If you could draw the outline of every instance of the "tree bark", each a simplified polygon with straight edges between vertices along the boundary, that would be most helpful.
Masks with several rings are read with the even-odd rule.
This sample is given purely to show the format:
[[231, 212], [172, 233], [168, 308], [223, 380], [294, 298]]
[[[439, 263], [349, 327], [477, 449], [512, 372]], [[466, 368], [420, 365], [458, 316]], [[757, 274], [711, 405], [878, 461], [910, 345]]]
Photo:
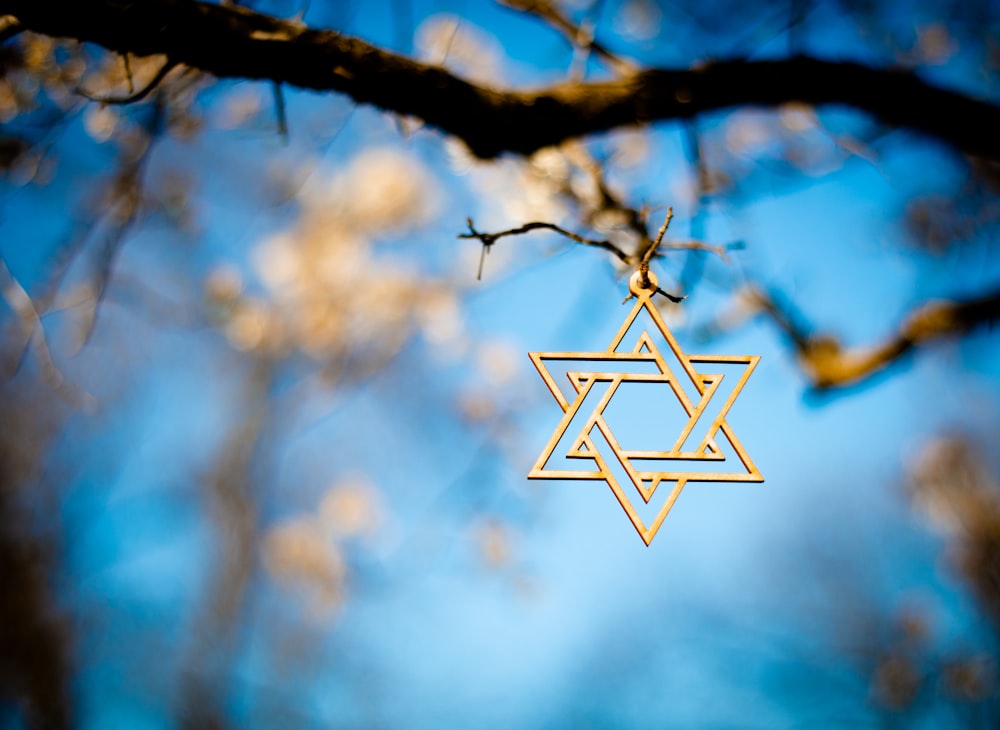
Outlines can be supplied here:
[[707, 112], [738, 107], [772, 107], [791, 102], [852, 107], [890, 126], [919, 131], [967, 154], [1000, 160], [1000, 106], [932, 85], [906, 70], [876, 69], [855, 63], [826, 61], [803, 56], [771, 61], [724, 60], [685, 70], [648, 69], [607, 81], [563, 83], [532, 91], [504, 90], [470, 83], [437, 66], [424, 64], [334, 31], [318, 30], [232, 5], [223, 6], [188, 0], [0, 0], [0, 14], [13, 15], [27, 31], [99, 44], [112, 51], [139, 55], [166, 54], [172, 63], [181, 63], [221, 78], [264, 79], [308, 89], [345, 93], [356, 101], [417, 118], [464, 141], [477, 156], [488, 158], [507, 152], [524, 154], [580, 136], [648, 122], [690, 118]]

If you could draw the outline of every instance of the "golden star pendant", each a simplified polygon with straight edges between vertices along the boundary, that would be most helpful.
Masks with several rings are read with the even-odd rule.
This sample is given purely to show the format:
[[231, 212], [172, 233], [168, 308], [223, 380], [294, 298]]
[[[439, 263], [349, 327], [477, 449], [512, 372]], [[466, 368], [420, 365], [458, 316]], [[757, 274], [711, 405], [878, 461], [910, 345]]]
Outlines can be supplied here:
[[[629, 282], [630, 292], [637, 300], [611, 344], [602, 352], [531, 352], [529, 356], [563, 412], [561, 420], [531, 470], [528, 479], [605, 480], [648, 547], [685, 485], [691, 482], [764, 482], [763, 478], [726, 421], [726, 415], [761, 357], [757, 356], [711, 356], [684, 354], [651, 299], [658, 287], [655, 275], [635, 273]], [[606, 410], [622, 383], [649, 383], [670, 389], [686, 416], [686, 422], [673, 444], [664, 443], [661, 450], [623, 450], [604, 416]], [[664, 482], [674, 485], [647, 527], [622, 485], [630, 480], [645, 504], [649, 504], [657, 488]], [[645, 311], [668, 347], [659, 349], [647, 328], [627, 339], [628, 332], [641, 328], [636, 319]], [[571, 363], [565, 371], [570, 386], [561, 388], [549, 368], [549, 362]], [[701, 373], [694, 367], [714, 363], [730, 373]], [[598, 445], [609, 447], [616, 460], [605, 459]], [[571, 463], [550, 465], [554, 455]], [[585, 461], [593, 461], [593, 468], [580, 468]], [[713, 412], [713, 399], [723, 399]], [[589, 400], [593, 405], [589, 411], [584, 406]]]

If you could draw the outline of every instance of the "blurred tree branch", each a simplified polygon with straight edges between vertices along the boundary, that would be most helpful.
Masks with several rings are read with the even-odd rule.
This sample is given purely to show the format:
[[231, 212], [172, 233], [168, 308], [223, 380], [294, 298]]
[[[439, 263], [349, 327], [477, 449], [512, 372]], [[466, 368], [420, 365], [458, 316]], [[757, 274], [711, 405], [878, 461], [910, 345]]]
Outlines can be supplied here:
[[751, 295], [761, 310], [769, 316], [793, 343], [803, 370], [817, 389], [824, 390], [845, 387], [864, 381], [894, 363], [917, 347], [945, 337], [962, 335], [975, 328], [990, 325], [1000, 318], [1000, 290], [995, 290], [976, 298], [951, 301], [931, 301], [913, 310], [898, 328], [881, 342], [867, 347], [846, 348], [835, 337], [819, 334], [810, 334], [775, 296], [753, 288]]
[[237, 6], [175, 0], [0, 0], [0, 15], [14, 16], [22, 29], [99, 44], [112, 51], [137, 55], [166, 54], [171, 60], [222, 78], [264, 79], [310, 89], [345, 93], [356, 101], [418, 118], [465, 141], [474, 153], [487, 159], [506, 151], [524, 154], [585, 134], [657, 120], [688, 119], [709, 111], [742, 106], [774, 106], [793, 101], [816, 105], [844, 104], [869, 114], [888, 126], [909, 128], [938, 139], [964, 153], [991, 158], [1000, 158], [1000, 106], [929, 84], [910, 71], [872, 68], [858, 63], [826, 61], [804, 56], [769, 61], [722, 60], [686, 70], [654, 69], [635, 72], [610, 81], [562, 83], [536, 91], [500, 90], [470, 83], [437, 66], [423, 64], [335, 31], [310, 29], [297, 22], [278, 19]]
[[[138, 90], [134, 90], [131, 68], [127, 68], [127, 78], [130, 89], [130, 94], [123, 97], [97, 97], [82, 89], [78, 89], [78, 93], [89, 100], [111, 105], [124, 105], [140, 101], [147, 97], [155, 89], [176, 66], [176, 64], [167, 59], [159, 70], [145, 86]], [[127, 59], [129, 54], [123, 54], [122, 58]]]
[[53, 487], [54, 470], [46, 469], [46, 457], [67, 413], [63, 405], [50, 397], [46, 388], [29, 378], [15, 380], [0, 374], [0, 401], [3, 405], [5, 428], [0, 429], [0, 573], [5, 584], [0, 597], [0, 721], [10, 721], [11, 715], [4, 711], [12, 706], [19, 709], [25, 727], [60, 729], [74, 727], [72, 676], [74, 668], [74, 641], [71, 622], [65, 619], [54, 590], [51, 577], [60, 536], [56, 528], [39, 526], [25, 496], [38, 500], [40, 494]]
[[573, 23], [557, 3], [547, 0], [497, 0], [500, 4], [521, 12], [535, 15], [563, 34], [575, 48], [594, 53], [607, 63], [613, 69], [623, 73], [632, 71], [636, 68], [633, 63], [618, 56], [594, 39], [593, 28], [589, 23], [581, 25]]
[[21, 32], [24, 29], [15, 17], [8, 15], [0, 16], [0, 43], [4, 42]]

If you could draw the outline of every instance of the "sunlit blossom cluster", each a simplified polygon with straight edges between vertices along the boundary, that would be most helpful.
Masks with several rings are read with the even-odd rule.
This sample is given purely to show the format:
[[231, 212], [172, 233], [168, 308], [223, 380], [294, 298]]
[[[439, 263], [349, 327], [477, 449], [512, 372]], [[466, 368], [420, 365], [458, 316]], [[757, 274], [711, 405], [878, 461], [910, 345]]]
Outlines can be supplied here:
[[377, 241], [390, 236], [398, 236], [430, 221], [438, 208], [433, 177], [419, 162], [397, 150], [374, 149], [362, 153], [343, 169], [329, 177], [306, 185], [300, 195], [301, 214], [293, 225], [266, 238], [253, 250], [251, 266], [260, 293], [251, 293], [240, 272], [228, 266], [216, 270], [206, 283], [209, 301], [216, 307], [224, 334], [237, 349], [281, 357], [297, 350], [325, 363], [349, 357], [354, 365], [393, 354], [417, 328], [433, 342], [445, 342], [461, 334], [461, 320], [455, 296], [446, 284], [421, 272], [411, 260], [379, 252]]
[[265, 567], [273, 579], [299, 593], [306, 602], [308, 612], [317, 619], [328, 618], [344, 600], [345, 582], [348, 574], [348, 562], [345, 556], [346, 544], [353, 540], [370, 538], [381, 525], [384, 515], [377, 491], [364, 477], [354, 476], [336, 482], [323, 494], [315, 511], [291, 517], [279, 522], [266, 532], [262, 547]]

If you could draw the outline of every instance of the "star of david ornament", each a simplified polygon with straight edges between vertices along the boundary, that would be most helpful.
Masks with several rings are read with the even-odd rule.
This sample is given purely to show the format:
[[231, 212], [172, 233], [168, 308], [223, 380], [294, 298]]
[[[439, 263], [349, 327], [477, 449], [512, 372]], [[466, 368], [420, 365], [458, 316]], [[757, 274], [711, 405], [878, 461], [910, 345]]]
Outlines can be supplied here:
[[[716, 356], [690, 355], [683, 352], [651, 300], [658, 283], [652, 272], [635, 272], [628, 285], [637, 301], [607, 349], [601, 352], [531, 352], [529, 356], [563, 412], [557, 427], [529, 473], [527, 478], [606, 481], [645, 544], [649, 545], [686, 484], [694, 482], [763, 482], [762, 477], [725, 418], [757, 363], [760, 356]], [[630, 383], [646, 384], [648, 391], [658, 387], [661, 399], [649, 398], [642, 417], [653, 424], [661, 415], [662, 393], [682, 425], [675, 439], [660, 436], [653, 450], [628, 449], [619, 443], [606, 415], [614, 397]]]

